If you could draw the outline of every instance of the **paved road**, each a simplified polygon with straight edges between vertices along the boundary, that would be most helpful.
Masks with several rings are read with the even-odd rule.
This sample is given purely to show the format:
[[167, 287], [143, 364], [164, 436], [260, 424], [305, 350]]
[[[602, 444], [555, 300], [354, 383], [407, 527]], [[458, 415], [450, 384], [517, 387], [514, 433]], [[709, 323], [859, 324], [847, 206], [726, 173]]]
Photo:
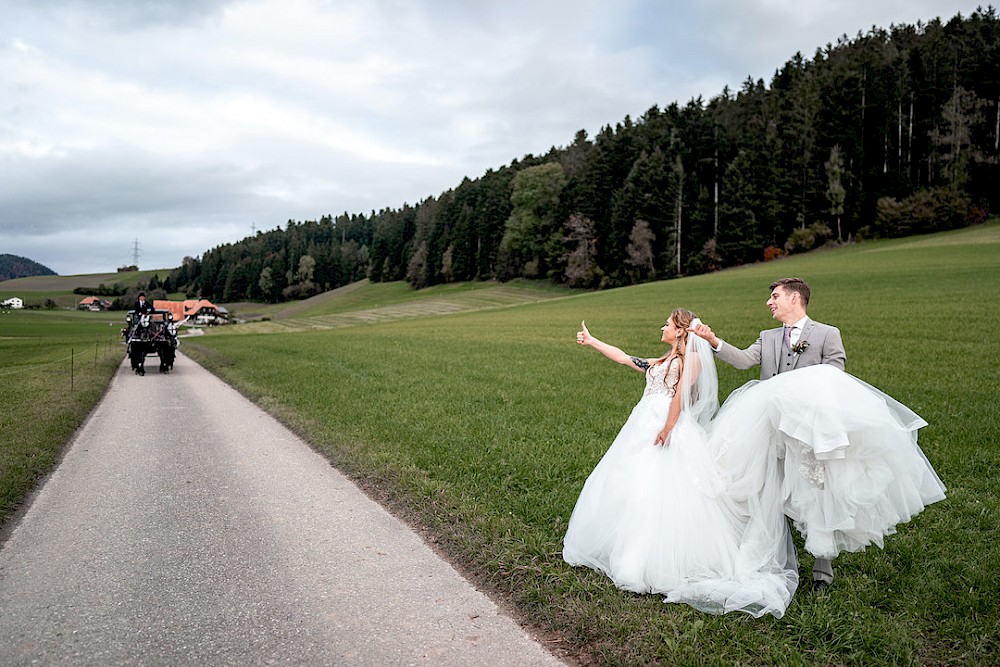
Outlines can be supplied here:
[[432, 551], [413, 532], [374, 503], [287, 429], [188, 358], [180, 355], [171, 375], [152, 372], [138, 378], [123, 364], [104, 399], [74, 439], [66, 455], [0, 551], [0, 665], [463, 665], [562, 665]]

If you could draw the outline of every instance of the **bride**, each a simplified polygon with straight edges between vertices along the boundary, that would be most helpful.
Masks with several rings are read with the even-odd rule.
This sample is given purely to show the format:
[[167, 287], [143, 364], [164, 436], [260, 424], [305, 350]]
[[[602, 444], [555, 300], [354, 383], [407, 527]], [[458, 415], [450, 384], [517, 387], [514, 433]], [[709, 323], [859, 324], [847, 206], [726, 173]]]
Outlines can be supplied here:
[[[807, 550], [831, 556], [877, 544], [928, 505], [944, 497], [944, 486], [917, 445], [916, 430], [927, 424], [913, 412], [870, 385], [832, 366], [812, 366], [747, 384], [734, 391], [717, 415], [717, 377], [709, 343], [687, 330], [700, 323], [689, 310], [675, 309], [661, 331], [669, 352], [657, 359], [635, 358], [593, 337], [583, 323], [576, 342], [596, 349], [609, 359], [646, 374], [646, 389], [613, 443], [584, 484], [564, 538], [563, 558], [570, 564], [588, 566], [607, 575], [620, 588], [634, 592], [663, 594], [666, 602], [682, 602], [709, 613], [745, 612], [757, 617], [768, 613], [781, 618], [798, 584], [797, 559], [785, 515], [789, 514], [805, 535]], [[837, 466], [816, 466], [817, 461], [837, 459]], [[808, 496], [806, 503], [788, 501]]]
[[780, 505], [762, 513], [749, 534], [745, 503], [727, 493], [732, 482], [716, 462], [706, 429], [718, 407], [716, 370], [709, 343], [687, 331], [697, 322], [691, 311], [675, 309], [663, 327], [661, 339], [670, 349], [659, 359], [635, 358], [591, 335], [584, 322], [576, 342], [596, 349], [610, 359], [646, 375], [646, 389], [613, 443], [587, 480], [574, 510], [564, 540], [563, 558], [570, 564], [588, 566], [607, 575], [620, 588], [634, 592], [663, 594], [668, 602], [682, 602], [712, 614], [740, 610], [758, 617], [766, 613], [781, 617], [799, 583], [794, 547]]

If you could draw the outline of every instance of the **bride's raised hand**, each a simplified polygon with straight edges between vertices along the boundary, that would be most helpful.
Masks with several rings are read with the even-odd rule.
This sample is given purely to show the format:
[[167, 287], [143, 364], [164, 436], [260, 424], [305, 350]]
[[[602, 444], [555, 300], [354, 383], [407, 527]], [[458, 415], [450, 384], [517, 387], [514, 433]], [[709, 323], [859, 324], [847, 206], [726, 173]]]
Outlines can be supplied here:
[[583, 345], [589, 345], [592, 343], [593, 339], [588, 330], [584, 321], [581, 321], [581, 330], [577, 332], [576, 336], [576, 340], [578, 344]]

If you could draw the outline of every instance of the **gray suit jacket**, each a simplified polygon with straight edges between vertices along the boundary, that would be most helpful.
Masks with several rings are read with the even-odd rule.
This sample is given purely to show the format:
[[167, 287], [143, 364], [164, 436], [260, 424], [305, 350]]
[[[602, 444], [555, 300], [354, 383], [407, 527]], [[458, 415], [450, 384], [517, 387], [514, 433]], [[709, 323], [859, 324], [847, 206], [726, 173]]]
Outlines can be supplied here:
[[761, 380], [768, 379], [779, 373], [802, 367], [821, 364], [833, 365], [841, 370], [845, 370], [846, 354], [839, 329], [835, 327], [807, 319], [799, 338], [798, 343], [807, 342], [807, 347], [798, 354], [787, 355], [783, 348], [783, 332], [781, 327], [760, 332], [760, 336], [755, 343], [742, 351], [723, 341], [717, 354], [718, 358], [739, 369], [748, 369], [759, 364], [761, 368]]

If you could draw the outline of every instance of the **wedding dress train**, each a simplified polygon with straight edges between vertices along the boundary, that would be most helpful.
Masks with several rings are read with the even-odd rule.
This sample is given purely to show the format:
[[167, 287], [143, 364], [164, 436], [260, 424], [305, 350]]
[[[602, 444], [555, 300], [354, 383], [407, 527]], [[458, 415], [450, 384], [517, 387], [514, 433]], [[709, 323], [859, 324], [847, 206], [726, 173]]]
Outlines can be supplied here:
[[885, 536], [895, 533], [897, 525], [908, 521], [928, 505], [944, 498], [945, 487], [917, 443], [917, 432], [927, 423], [910, 409], [874, 387], [830, 365], [817, 365], [778, 375], [765, 381], [751, 381], [731, 394], [710, 427], [710, 441], [717, 460], [733, 481], [728, 494], [746, 508], [750, 521], [772, 510], [778, 501], [804, 537], [806, 550], [815, 556], [834, 559], [839, 553], [859, 551], [872, 544], [882, 547]]

